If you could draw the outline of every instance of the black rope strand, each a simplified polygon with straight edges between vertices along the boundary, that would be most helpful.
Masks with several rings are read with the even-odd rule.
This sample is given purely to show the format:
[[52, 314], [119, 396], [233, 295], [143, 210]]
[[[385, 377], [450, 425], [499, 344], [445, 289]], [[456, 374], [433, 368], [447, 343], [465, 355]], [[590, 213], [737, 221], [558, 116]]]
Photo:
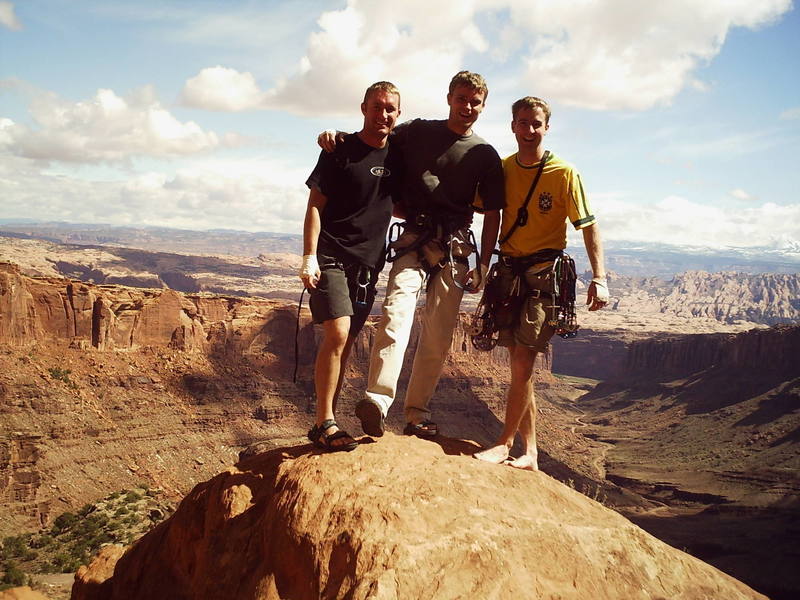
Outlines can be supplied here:
[[295, 360], [293, 378], [293, 383], [297, 383], [297, 376], [299, 361], [299, 344], [300, 318], [303, 300], [307, 288], [303, 287], [298, 305], [296, 321], [296, 327], [294, 349], [294, 358]]

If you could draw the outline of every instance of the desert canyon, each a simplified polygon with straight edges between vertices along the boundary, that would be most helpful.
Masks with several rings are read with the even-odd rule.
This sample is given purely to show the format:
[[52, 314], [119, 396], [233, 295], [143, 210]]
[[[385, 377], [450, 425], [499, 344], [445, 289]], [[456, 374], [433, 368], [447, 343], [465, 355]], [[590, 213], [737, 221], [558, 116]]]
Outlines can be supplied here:
[[[166, 236], [160, 244], [70, 237], [12, 230], [0, 236], [0, 525], [5, 576], [12, 566], [33, 589], [0, 590], [0, 598], [455, 598], [795, 598], [800, 592], [796, 538], [800, 532], [800, 279], [797, 274], [681, 273], [670, 279], [612, 274], [613, 307], [601, 313], [580, 312], [581, 331], [575, 340], [554, 340], [552, 352], [536, 366], [542, 472], [530, 473], [477, 462], [470, 455], [500, 432], [508, 377], [506, 351], [478, 352], [470, 343], [467, 327], [476, 298], [468, 298], [433, 405], [443, 434], [431, 442], [403, 436], [401, 402], [389, 413], [387, 437], [365, 438], [353, 454], [321, 454], [304, 439], [313, 413], [312, 367], [319, 333], [303, 308], [297, 332], [296, 239], [275, 239], [253, 254], [174, 246]], [[361, 433], [351, 408], [364, 387], [374, 316], [360, 335], [346, 377], [338, 420], [353, 433]]]

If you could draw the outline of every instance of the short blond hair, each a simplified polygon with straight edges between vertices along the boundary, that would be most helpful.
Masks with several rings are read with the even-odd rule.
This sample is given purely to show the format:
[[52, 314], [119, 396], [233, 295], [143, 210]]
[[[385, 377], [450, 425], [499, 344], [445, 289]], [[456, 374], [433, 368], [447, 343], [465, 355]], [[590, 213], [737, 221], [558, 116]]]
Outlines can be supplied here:
[[398, 97], [398, 107], [399, 109], [400, 97], [400, 93], [396, 86], [392, 83], [387, 81], [379, 81], [371, 85], [366, 89], [363, 102], [366, 103], [371, 94], [376, 91], [383, 91], [389, 94], [396, 94]]
[[457, 86], [463, 86], [483, 92], [484, 98], [488, 97], [488, 87], [484, 78], [479, 74], [468, 71], [460, 71], [452, 78], [449, 87], [449, 93], [452, 94]]
[[512, 120], [516, 120], [518, 114], [522, 109], [529, 108], [531, 109], [540, 108], [545, 115], [545, 125], [549, 124], [549, 120], [551, 115], [551, 110], [549, 104], [545, 101], [539, 98], [531, 96], [526, 96], [513, 103], [512, 108]]

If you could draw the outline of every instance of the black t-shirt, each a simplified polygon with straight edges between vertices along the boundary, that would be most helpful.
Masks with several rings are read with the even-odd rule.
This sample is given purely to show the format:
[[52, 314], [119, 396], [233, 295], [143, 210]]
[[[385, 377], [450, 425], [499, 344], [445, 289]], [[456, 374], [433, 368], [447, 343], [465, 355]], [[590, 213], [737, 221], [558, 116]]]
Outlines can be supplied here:
[[386, 233], [391, 216], [393, 187], [399, 178], [394, 151], [390, 151], [390, 143], [383, 148], [373, 148], [362, 141], [357, 134], [348, 134], [332, 153], [321, 152], [316, 166], [305, 184], [310, 188], [317, 188], [328, 199], [321, 215], [321, 230], [318, 243], [318, 253], [374, 267], [378, 265], [384, 255]]
[[446, 121], [416, 119], [397, 126], [390, 137], [392, 147], [403, 156], [404, 174], [400, 201], [409, 219], [422, 212], [448, 215], [453, 217], [463, 225], [471, 223], [476, 193], [480, 194], [483, 204], [483, 210], [499, 210], [505, 207], [505, 190], [501, 159], [493, 147], [476, 134], [462, 136], [448, 129]]

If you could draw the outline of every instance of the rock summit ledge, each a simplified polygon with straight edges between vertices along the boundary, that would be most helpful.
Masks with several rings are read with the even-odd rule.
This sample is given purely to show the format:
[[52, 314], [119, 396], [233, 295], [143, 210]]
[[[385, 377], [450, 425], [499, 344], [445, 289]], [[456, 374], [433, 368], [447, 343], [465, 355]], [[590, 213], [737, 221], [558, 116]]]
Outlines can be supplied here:
[[622, 516], [540, 472], [525, 472], [472, 460], [473, 443], [445, 438], [433, 442], [389, 434], [374, 443], [364, 443], [352, 453], [319, 454], [306, 444], [243, 457], [237, 465], [192, 489], [175, 513], [121, 555], [120, 547], [107, 546], [89, 567], [80, 568], [73, 589], [73, 600], [172, 599], [301, 600], [322, 599], [550, 599], [611, 600], [746, 599], [765, 598], [739, 581], [649, 535]]

